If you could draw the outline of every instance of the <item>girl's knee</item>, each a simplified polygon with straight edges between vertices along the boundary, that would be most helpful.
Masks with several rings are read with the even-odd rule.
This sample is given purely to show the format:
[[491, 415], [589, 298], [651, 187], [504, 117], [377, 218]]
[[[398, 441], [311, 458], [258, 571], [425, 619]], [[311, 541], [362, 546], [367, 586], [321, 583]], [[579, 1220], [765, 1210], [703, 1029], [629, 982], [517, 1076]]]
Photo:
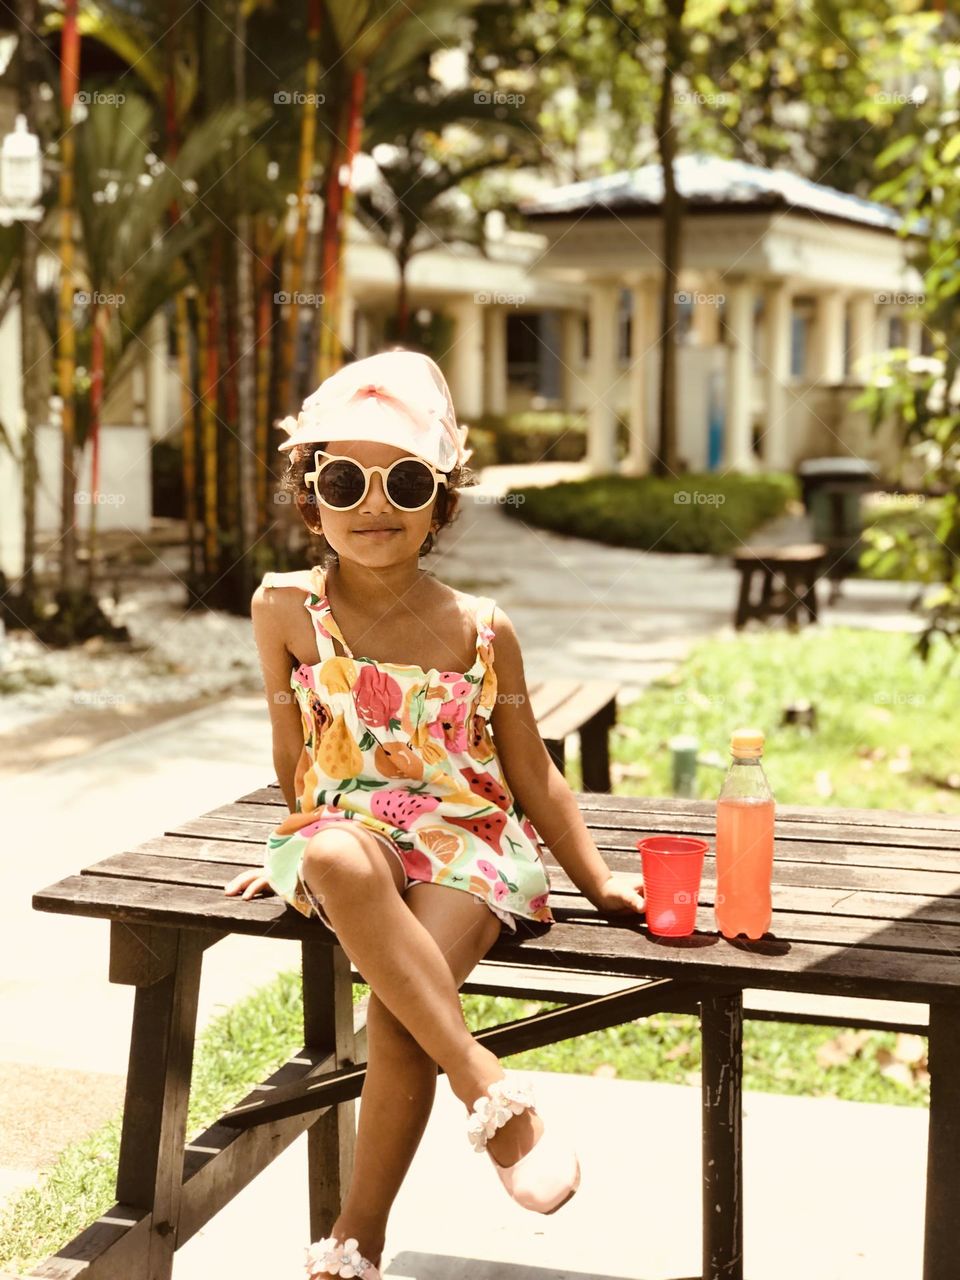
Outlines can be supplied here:
[[334, 890], [341, 884], [365, 891], [373, 890], [380, 883], [388, 882], [393, 877], [385, 876], [384, 854], [380, 851], [378, 841], [366, 832], [347, 831], [346, 824], [338, 822], [337, 826], [327, 827], [311, 836], [303, 853], [303, 875], [311, 885], [323, 883], [325, 890]]

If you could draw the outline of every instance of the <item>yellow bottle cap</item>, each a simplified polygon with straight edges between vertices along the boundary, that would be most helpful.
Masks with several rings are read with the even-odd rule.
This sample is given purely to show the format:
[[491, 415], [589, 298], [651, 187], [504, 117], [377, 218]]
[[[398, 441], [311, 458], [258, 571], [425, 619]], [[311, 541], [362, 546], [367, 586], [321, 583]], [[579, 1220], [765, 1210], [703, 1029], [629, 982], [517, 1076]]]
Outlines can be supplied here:
[[730, 750], [732, 755], [739, 758], [756, 758], [763, 754], [765, 736], [762, 730], [751, 728], [743, 728], [732, 732], [730, 740]]

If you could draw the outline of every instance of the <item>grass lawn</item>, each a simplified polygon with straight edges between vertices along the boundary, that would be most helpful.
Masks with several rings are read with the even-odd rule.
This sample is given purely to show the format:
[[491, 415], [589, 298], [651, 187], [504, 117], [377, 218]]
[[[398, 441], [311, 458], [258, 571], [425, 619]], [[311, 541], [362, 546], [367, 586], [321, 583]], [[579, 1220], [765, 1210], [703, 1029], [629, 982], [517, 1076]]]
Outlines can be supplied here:
[[[621, 794], [662, 795], [670, 793], [669, 737], [682, 731], [699, 737], [701, 756], [714, 754], [726, 767], [729, 733], [742, 724], [760, 726], [767, 735], [764, 767], [778, 800], [786, 803], [905, 809], [914, 811], [960, 813], [960, 762], [956, 726], [960, 719], [960, 655], [951, 659], [946, 652], [936, 652], [926, 665], [914, 653], [914, 638], [902, 634], [846, 629], [807, 628], [793, 635], [782, 629], [706, 639], [697, 646], [684, 664], [618, 713], [618, 729], [611, 742], [611, 758], [619, 779], [614, 789]], [[785, 705], [806, 698], [817, 710], [817, 729], [812, 733], [780, 723]], [[700, 795], [714, 797], [722, 779], [722, 769], [700, 767]], [[579, 786], [578, 773], [570, 773], [571, 785]]]
[[[669, 794], [669, 737], [680, 731], [697, 733], [703, 752], [715, 752], [725, 762], [729, 732], [740, 724], [758, 724], [768, 733], [765, 766], [778, 799], [785, 803], [814, 803], [960, 813], [960, 775], [955, 726], [960, 720], [960, 685], [939, 656], [926, 667], [912, 654], [913, 640], [903, 635], [813, 628], [793, 635], [781, 630], [705, 640], [677, 671], [621, 711], [611, 755], [621, 777], [615, 788], [621, 794]], [[925, 1037], [749, 1021], [745, 1028], [744, 1079], [746, 1089], [914, 1105], [929, 1103]], [[303, 1043], [299, 972], [291, 970], [218, 1017], [198, 1039], [187, 1133], [192, 1139]], [[120, 1117], [64, 1151], [38, 1188], [25, 1190], [0, 1213], [0, 1267], [26, 1271], [113, 1203]], [[696, 1018], [688, 1015], [659, 1016], [504, 1059], [506, 1066], [689, 1084], [698, 1082], [699, 1040]], [[471, 995], [462, 997], [468, 1025], [477, 1029], [555, 1006]], [[784, 704], [807, 697], [818, 709], [818, 729], [810, 736], [779, 724]], [[701, 769], [702, 796], [716, 795], [721, 770]], [[570, 783], [579, 787], [577, 763], [571, 761]]]

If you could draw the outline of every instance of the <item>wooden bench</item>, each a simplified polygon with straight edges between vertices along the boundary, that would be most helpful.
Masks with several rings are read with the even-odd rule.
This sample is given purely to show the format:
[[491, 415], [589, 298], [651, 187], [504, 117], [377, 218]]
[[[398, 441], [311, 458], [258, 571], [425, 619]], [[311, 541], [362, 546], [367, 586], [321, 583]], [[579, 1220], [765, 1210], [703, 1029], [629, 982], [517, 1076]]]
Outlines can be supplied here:
[[529, 683], [528, 687], [535, 719], [550, 756], [562, 774], [565, 768], [565, 738], [572, 733], [579, 733], [583, 791], [606, 793], [611, 791], [608, 730], [616, 723], [616, 699], [619, 686], [616, 682], [599, 680], [551, 679]]
[[[171, 1280], [175, 1252], [295, 1139], [307, 1131], [310, 1239], [319, 1237], [336, 1214], [354, 1160], [355, 1104], [365, 1077], [363, 1010], [351, 1001], [356, 974], [333, 935], [273, 896], [244, 901], [224, 895], [223, 885], [244, 867], [260, 865], [267, 834], [288, 811], [276, 783], [170, 829], [133, 850], [110, 856], [34, 894], [36, 909], [110, 920], [110, 980], [136, 987], [115, 1206], [29, 1274], [51, 1280], [82, 1274], [88, 1280], [143, 1276]], [[854, 998], [930, 1008], [928, 1019], [907, 1024], [929, 1033], [931, 1090], [923, 1280], [955, 1280], [960, 1192], [960, 837], [955, 820], [931, 815], [781, 806], [778, 811], [772, 932], [756, 943], [719, 939], [713, 921], [714, 863], [706, 857], [696, 932], [686, 939], [655, 939], [640, 917], [606, 918], [589, 905], [547, 851], [555, 925], [521, 921], [518, 934], [504, 933], [462, 988], [553, 1001], [562, 1006], [476, 1033], [500, 1057], [665, 1012], [698, 1015], [702, 1042], [703, 1279], [743, 1280], [742, 1032], [752, 1006], [744, 994]], [[290, 939], [301, 947], [304, 1010], [304, 1047], [203, 1133], [184, 1145], [203, 951], [231, 933]], [[638, 838], [658, 833], [714, 834], [715, 806], [705, 801], [580, 794], [576, 797], [594, 839], [613, 870], [636, 871]], [[616, 1261], [636, 1275], [644, 1271], [641, 1239], [636, 1258]], [[805, 1239], [815, 1238], [815, 1223], [806, 1222]]]
[[[810, 623], [818, 620], [816, 584], [825, 571], [827, 548], [820, 543], [781, 546], [743, 547], [734, 552], [733, 563], [740, 575], [739, 592], [734, 621], [735, 629], [741, 629], [751, 617], [764, 621], [771, 616], [784, 616], [789, 626], [794, 627], [799, 623], [802, 611], [807, 613]], [[754, 592], [754, 582], [759, 579], [759, 594]]]

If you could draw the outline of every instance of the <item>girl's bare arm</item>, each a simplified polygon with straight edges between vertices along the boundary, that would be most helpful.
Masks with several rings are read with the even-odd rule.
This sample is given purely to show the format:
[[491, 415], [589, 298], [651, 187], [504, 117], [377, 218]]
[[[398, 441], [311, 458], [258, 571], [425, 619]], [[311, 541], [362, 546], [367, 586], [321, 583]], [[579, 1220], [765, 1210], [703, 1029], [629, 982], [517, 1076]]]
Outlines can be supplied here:
[[538, 730], [526, 685], [519, 642], [511, 620], [498, 608], [491, 624], [496, 636], [494, 643], [497, 696], [490, 722], [501, 764], [510, 790], [559, 863], [587, 898], [597, 906], [605, 896], [603, 890], [612, 873], [595, 845], [569, 786], [549, 755]]
[[273, 762], [282, 792], [291, 812], [296, 810], [296, 797], [294, 783], [296, 767], [304, 745], [303, 730], [299, 707], [290, 686], [290, 679], [293, 663], [284, 639], [285, 632], [282, 623], [285, 613], [283, 598], [291, 588], [266, 588], [261, 584], [254, 593], [251, 603], [251, 615], [272, 728]]
[[[297, 807], [294, 783], [296, 766], [303, 747], [303, 733], [299, 709], [290, 688], [291, 656], [285, 645], [281, 620], [284, 612], [279, 593], [284, 589], [266, 588], [261, 584], [254, 593], [251, 603], [251, 615], [271, 721], [273, 742], [273, 762], [284, 797], [291, 812]], [[260, 869], [249, 869], [241, 872], [224, 886], [224, 894], [248, 899], [272, 890]]]

